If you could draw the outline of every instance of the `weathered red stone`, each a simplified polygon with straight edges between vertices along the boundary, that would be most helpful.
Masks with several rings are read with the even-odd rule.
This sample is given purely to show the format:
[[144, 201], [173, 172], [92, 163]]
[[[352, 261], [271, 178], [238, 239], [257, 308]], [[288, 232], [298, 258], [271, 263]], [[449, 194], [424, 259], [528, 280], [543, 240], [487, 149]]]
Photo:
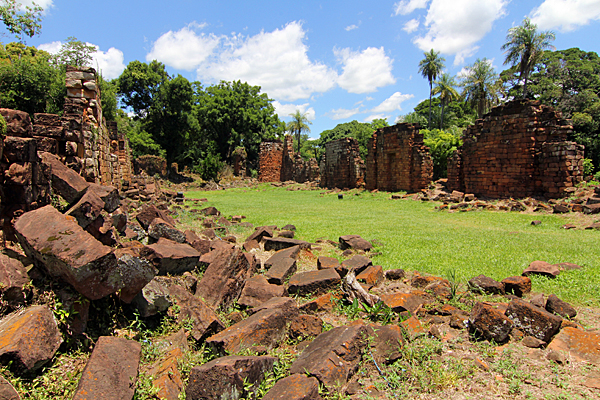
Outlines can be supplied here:
[[545, 276], [550, 278], [554, 278], [560, 274], [559, 268], [555, 265], [543, 261], [534, 261], [523, 271], [522, 275], [528, 277], [533, 274]]
[[263, 400], [321, 400], [322, 398], [319, 393], [319, 381], [313, 377], [308, 377], [302, 374], [294, 374], [278, 381], [263, 398]]
[[504, 284], [484, 275], [480, 275], [473, 278], [468, 282], [471, 290], [476, 293], [489, 294], [504, 294]]
[[553, 339], [548, 346], [548, 349], [566, 353], [577, 361], [586, 361], [597, 364], [600, 363], [600, 334], [593, 332], [588, 332], [578, 329], [570, 327], [564, 327]]
[[294, 339], [302, 338], [304, 339], [317, 336], [322, 333], [323, 325], [323, 321], [320, 317], [305, 314], [301, 314], [292, 319], [289, 328], [289, 336]]
[[296, 261], [300, 250], [300, 246], [294, 246], [278, 251], [266, 261], [264, 265], [268, 270], [265, 275], [270, 283], [280, 285], [284, 284], [285, 280], [296, 272]]
[[529, 277], [521, 276], [511, 276], [513, 277], [508, 277], [502, 280], [501, 282], [504, 286], [506, 293], [511, 293], [519, 297], [521, 297], [531, 291], [531, 280]]
[[278, 359], [268, 356], [228, 356], [218, 358], [200, 366], [194, 366], [190, 372], [189, 380], [185, 390], [187, 400], [223, 399], [228, 398], [232, 399], [246, 397], [245, 384], [252, 384], [256, 388], [262, 381], [266, 373], [272, 369], [274, 362]]
[[509, 304], [505, 314], [513, 322], [515, 327], [532, 336], [549, 343], [552, 337], [559, 331], [563, 319], [544, 310], [520, 299], [513, 299]]
[[27, 271], [23, 265], [19, 260], [9, 257], [3, 253], [0, 253], [0, 291], [4, 300], [5, 300], [12, 306], [22, 305], [25, 300], [24, 287], [30, 280]]
[[372, 249], [372, 244], [358, 235], [345, 235], [339, 237], [340, 248], [343, 250], [350, 248], [357, 250], [368, 251]]
[[341, 282], [341, 278], [334, 269], [324, 269], [326, 270], [321, 270], [298, 273], [291, 277], [288, 283], [288, 292], [291, 294], [296, 294], [303, 295], [311, 293], [314, 294], [322, 294], [329, 290], [338, 286]]
[[64, 165], [56, 155], [44, 152], [39, 154], [41, 155], [42, 163], [49, 167], [51, 172], [52, 186], [56, 193], [63, 197], [68, 203], [72, 204], [78, 201], [83, 195], [90, 185], [83, 177], [73, 170]]
[[147, 246], [153, 252], [150, 258], [155, 266], [158, 270], [160, 275], [173, 274], [180, 274], [184, 272], [193, 270], [199, 264], [200, 254], [194, 248], [185, 243], [179, 243], [160, 237], [157, 243]]
[[256, 307], [274, 297], [282, 297], [286, 295], [285, 287], [277, 284], [270, 284], [264, 275], [257, 274], [246, 281], [238, 302], [239, 305], [246, 307]]
[[33, 306], [16, 311], [0, 320], [0, 359], [13, 361], [15, 369], [20, 372], [29, 371], [35, 371], [51, 360], [63, 341], [53, 313], [46, 305], [41, 306]]
[[73, 400], [100, 399], [118, 399], [127, 400], [133, 398], [138, 374], [138, 370], [141, 354], [141, 345], [135, 341], [117, 337], [102, 336], [98, 340], [83, 372], [76, 391]]
[[397, 293], [392, 293], [390, 294], [385, 294], [381, 296], [381, 300], [389, 307], [395, 312], [399, 313], [404, 311], [408, 311], [414, 314], [418, 309], [426, 301], [420, 296], [415, 294]]
[[497, 343], [503, 343], [507, 341], [509, 337], [509, 334], [513, 326], [513, 322], [501, 311], [488, 304], [477, 302], [471, 312], [469, 319], [469, 327], [472, 332], [482, 336], [485, 339], [489, 341], [493, 340]]

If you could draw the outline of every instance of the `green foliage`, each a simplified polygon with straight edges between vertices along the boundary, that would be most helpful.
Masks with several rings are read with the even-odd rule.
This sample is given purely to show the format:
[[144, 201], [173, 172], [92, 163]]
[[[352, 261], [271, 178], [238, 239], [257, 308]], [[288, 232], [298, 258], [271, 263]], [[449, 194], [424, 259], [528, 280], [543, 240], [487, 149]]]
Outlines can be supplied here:
[[64, 77], [64, 70], [55, 68], [50, 62], [50, 53], [38, 50], [34, 47], [28, 47], [20, 43], [10, 43], [5, 46], [0, 45], [0, 101], [3, 107], [24, 111], [30, 114], [47, 112], [52, 113], [62, 113], [66, 91]]
[[499, 103], [499, 94], [501, 87], [501, 82], [498, 78], [498, 76], [489, 59], [485, 58], [483, 59], [477, 59], [475, 63], [466, 67], [466, 73], [461, 82], [463, 89], [462, 95], [465, 100], [473, 105], [477, 110], [478, 119], [480, 118], [491, 108]]
[[168, 75], [163, 64], [155, 60], [148, 64], [136, 60], [129, 63], [118, 79], [118, 93], [123, 104], [131, 108], [138, 118], [145, 118], [154, 102], [154, 99], [157, 94], [162, 83], [169, 79]]
[[96, 51], [96, 47], [83, 42], [72, 36], [70, 36], [61, 46], [61, 48], [57, 54], [53, 56], [53, 62], [59, 66], [66, 66], [66, 65], [78, 67], [92, 67], [92, 54]]
[[455, 88], [457, 84], [454, 77], [446, 73], [441, 75], [440, 79], [435, 81], [435, 87], [432, 92], [433, 95], [439, 94], [441, 105], [441, 115], [439, 127], [441, 129], [443, 129], [444, 110], [445, 106], [451, 102], [456, 100], [460, 97], [458, 93]]
[[589, 176], [593, 174], [595, 169], [593, 164], [592, 160], [588, 158], [584, 158], [583, 161], [583, 172], [584, 176]]
[[14, 35], [20, 42], [24, 42], [24, 36], [33, 37], [41, 32], [41, 15], [44, 10], [33, 2], [33, 7], [26, 6], [24, 11], [20, 3], [15, 0], [4, 0], [2, 5], [0, 5], [0, 18], [10, 34]]
[[[456, 126], [461, 128], [473, 124], [477, 116], [471, 104], [463, 100], [453, 101], [447, 104], [444, 108], [443, 121], [441, 110], [442, 100], [438, 97], [432, 98], [432, 126], [438, 126], [442, 125], [445, 129], [454, 129]], [[413, 112], [400, 117], [400, 122], [419, 123], [423, 129], [427, 126], [427, 120], [429, 108], [428, 100], [424, 100], [415, 107]]]
[[302, 132], [310, 132], [310, 128], [308, 125], [312, 123], [308, 118], [306, 113], [301, 113], [300, 110], [297, 110], [293, 113], [288, 115], [292, 117], [292, 120], [286, 124], [286, 129], [291, 133], [296, 135], [297, 141], [297, 152], [300, 153], [300, 148], [301, 138]]
[[143, 129], [142, 122], [139, 120], [134, 120], [128, 117], [123, 110], [118, 109], [116, 112], [116, 119], [119, 131], [125, 133], [129, 139], [129, 145], [132, 152], [132, 156], [135, 158], [145, 155], [153, 155], [165, 158], [166, 153], [165, 150], [158, 144], [154, 141], [151, 135]]
[[97, 82], [101, 93], [102, 114], [104, 119], [108, 121], [116, 121], [117, 117], [117, 91], [118, 89], [116, 80], [112, 80], [108, 81], [103, 78], [101, 74], [98, 74]]
[[550, 44], [555, 38], [554, 32], [548, 31], [538, 32], [537, 27], [527, 16], [520, 25], [509, 29], [506, 39], [506, 43], [502, 47], [506, 54], [504, 65], [508, 64], [518, 68], [520, 76], [523, 80], [523, 99], [527, 94], [527, 82], [530, 73], [540, 61], [545, 50], [554, 47]]
[[196, 173], [197, 171], [204, 180], [217, 180], [219, 172], [220, 172], [224, 165], [224, 164], [220, 159], [220, 155], [213, 153], [208, 153], [204, 159], [195, 167]]
[[433, 159], [433, 166], [434, 180], [447, 177], [447, 160], [462, 143], [460, 139], [461, 129], [455, 128], [447, 131], [438, 130], [440, 129], [426, 130], [423, 129], [419, 131], [424, 135], [424, 144], [430, 148], [430, 152]]
[[362, 123], [355, 120], [349, 122], [336, 125], [336, 127], [330, 130], [323, 131], [320, 135], [319, 143], [322, 149], [325, 144], [331, 141], [348, 137], [354, 138], [358, 141], [361, 158], [366, 161], [368, 150], [368, 142], [376, 129], [388, 126], [387, 121], [382, 119], [377, 119], [370, 123]]
[[433, 48], [428, 52], [424, 53], [425, 58], [419, 62], [419, 72], [422, 76], [428, 80], [430, 88], [429, 103], [429, 109], [428, 128], [431, 128], [431, 102], [433, 91], [432, 86], [437, 77], [441, 73], [445, 66], [445, 59], [439, 56], [440, 52], [435, 52]]
[[7, 129], [7, 125], [6, 121], [2, 115], [0, 115], [0, 138], [4, 138], [6, 134]]

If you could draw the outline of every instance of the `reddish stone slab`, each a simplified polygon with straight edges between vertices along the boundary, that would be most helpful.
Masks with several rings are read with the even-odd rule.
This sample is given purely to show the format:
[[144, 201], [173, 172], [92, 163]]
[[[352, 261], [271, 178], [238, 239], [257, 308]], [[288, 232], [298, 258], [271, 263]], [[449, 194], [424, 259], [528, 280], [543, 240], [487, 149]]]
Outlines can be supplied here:
[[3, 318], [0, 322], [0, 357], [13, 361], [16, 371], [35, 371], [51, 360], [63, 341], [52, 311], [45, 306], [33, 306], [19, 310]]
[[101, 336], [98, 340], [83, 372], [76, 391], [73, 400], [104, 399], [115, 399], [128, 400], [133, 398], [138, 374], [138, 370], [141, 354], [141, 345], [137, 342], [118, 337]]
[[381, 300], [389, 307], [395, 312], [399, 313], [404, 311], [408, 311], [414, 314], [421, 305], [425, 303], [425, 300], [420, 296], [415, 294], [399, 293], [393, 293], [389, 294], [385, 294], [381, 296]]
[[578, 329], [570, 327], [564, 327], [553, 339], [548, 346], [548, 349], [567, 353], [577, 361], [586, 361], [600, 365], [600, 334], [593, 332], [588, 332]]
[[266, 373], [271, 370], [276, 358], [268, 356], [229, 356], [218, 358], [200, 366], [194, 366], [190, 372], [189, 380], [185, 391], [187, 400], [228, 399], [242, 398], [246, 396], [244, 383], [249, 383], [258, 386], [263, 379]]
[[30, 281], [27, 271], [20, 261], [9, 257], [3, 253], [0, 253], [0, 291], [2, 294], [4, 300], [8, 301], [9, 305], [14, 306], [24, 303], [25, 295], [23, 291], [24, 286]]
[[523, 271], [522, 275], [528, 277], [535, 274], [545, 276], [550, 278], [554, 278], [560, 274], [560, 269], [555, 265], [543, 261], [534, 261]]
[[293, 274], [296, 272], [296, 261], [300, 250], [300, 246], [293, 246], [288, 248], [278, 251], [265, 262], [265, 266], [268, 270], [265, 275], [270, 283], [281, 285]]
[[51, 172], [52, 186], [56, 193], [63, 197], [68, 203], [72, 204], [78, 201], [89, 187], [90, 183], [86, 182], [84, 178], [75, 171], [64, 165], [56, 155], [45, 152], [40, 153], [42, 163], [49, 167]]
[[372, 265], [368, 267], [363, 271], [355, 277], [359, 282], [363, 282], [369, 285], [377, 285], [383, 280], [384, 276], [382, 267], [378, 265]]
[[17, 237], [26, 253], [36, 264], [45, 269], [53, 276], [60, 276], [74, 287], [83, 295], [92, 300], [98, 299], [122, 289], [124, 284], [122, 274], [111, 248], [103, 245], [80, 227], [73, 218], [62, 214], [49, 205], [23, 214], [15, 223]]
[[222, 331], [225, 327], [217, 314], [203, 301], [199, 297], [191, 295], [185, 288], [179, 285], [170, 285], [168, 290], [170, 296], [176, 303], [179, 306], [178, 321], [191, 320], [192, 324], [191, 336], [199, 342], [204, 340], [208, 337]]
[[513, 322], [500, 310], [497, 309], [490, 305], [482, 303], [476, 303], [471, 312], [469, 319], [469, 326], [472, 332], [480, 335], [485, 339], [489, 341], [493, 340], [497, 343], [503, 343], [507, 341], [509, 337], [509, 334], [513, 326]]
[[319, 393], [319, 381], [313, 377], [308, 377], [302, 374], [294, 374], [278, 381], [263, 398], [263, 400], [321, 400], [322, 398]]
[[193, 270], [198, 265], [200, 258], [200, 253], [186, 243], [178, 243], [168, 239], [160, 238], [157, 243], [146, 246], [153, 252], [150, 258], [155, 266], [158, 270], [160, 275], [173, 274], [181, 274], [184, 272]]
[[291, 239], [280, 237], [275, 238], [264, 238], [264, 247], [265, 251], [269, 251], [273, 250], [277, 251], [296, 246], [298, 246], [302, 249], [311, 249], [311, 243], [304, 241], [295, 239]]
[[508, 277], [502, 280], [501, 283], [504, 284], [505, 292], [507, 293], [511, 293], [519, 297], [521, 297], [531, 291], [531, 280], [529, 277], [521, 276], [511, 276], [513, 277]]
[[370, 242], [369, 242], [358, 235], [345, 235], [339, 237], [340, 248], [343, 250], [350, 248], [355, 250], [370, 251], [373, 247]]
[[316, 294], [322, 294], [338, 286], [341, 282], [341, 278], [334, 269], [326, 269], [322, 270], [312, 271], [295, 274], [291, 277], [288, 284], [288, 292], [291, 294], [297, 294], [302, 295], [311, 293]]
[[362, 354], [365, 344], [367, 328], [363, 325], [345, 326], [334, 328], [321, 334], [309, 344], [299, 357], [294, 361], [290, 369], [291, 374], [308, 374], [317, 378], [328, 391], [333, 391], [347, 382], [356, 371], [362, 358]]
[[504, 284], [484, 275], [480, 275], [468, 281], [470, 289], [475, 293], [490, 294], [504, 294]]
[[245, 307], [256, 307], [274, 297], [282, 297], [286, 295], [285, 287], [280, 285], [270, 284], [265, 276], [261, 275], [256, 275], [246, 281], [240, 297], [238, 300], [238, 304]]
[[513, 299], [509, 304], [505, 314], [509, 318], [513, 321], [515, 327], [532, 336], [549, 343], [551, 338], [559, 331], [562, 322], [562, 318], [552, 314], [545, 310], [520, 299]]

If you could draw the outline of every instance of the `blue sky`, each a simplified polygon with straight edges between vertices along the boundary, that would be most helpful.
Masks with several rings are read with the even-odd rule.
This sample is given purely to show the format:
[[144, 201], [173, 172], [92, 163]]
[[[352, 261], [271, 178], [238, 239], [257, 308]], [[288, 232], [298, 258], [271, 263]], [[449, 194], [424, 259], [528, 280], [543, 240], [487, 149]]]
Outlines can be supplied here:
[[455, 75], [478, 58], [489, 58], [499, 73], [503, 68], [504, 56], [500, 48], [510, 27], [520, 24], [525, 16], [531, 17], [541, 30], [553, 30], [556, 34], [555, 46], [558, 50], [573, 47], [599, 52], [598, 37], [600, 30], [600, 0], [548, 0], [528, 1], [492, 0], [312, 1], [213, 1], [173, 0], [169, 2], [151, 0], [86, 2], [59, 0], [37, 0], [45, 10], [41, 34], [26, 43], [53, 52], [70, 36], [97, 46], [96, 64], [106, 78], [116, 78], [132, 60], [148, 61], [156, 59], [164, 63], [171, 75], [179, 74], [207, 85], [223, 80], [239, 80], [260, 86], [273, 100], [279, 115], [284, 120], [297, 109], [307, 114], [312, 122], [311, 136], [316, 137], [324, 130], [355, 119], [362, 122], [385, 117], [392, 125], [398, 116], [409, 112], [421, 101], [428, 98], [428, 82], [418, 74], [418, 64], [424, 52], [433, 48], [445, 57], [446, 72]]

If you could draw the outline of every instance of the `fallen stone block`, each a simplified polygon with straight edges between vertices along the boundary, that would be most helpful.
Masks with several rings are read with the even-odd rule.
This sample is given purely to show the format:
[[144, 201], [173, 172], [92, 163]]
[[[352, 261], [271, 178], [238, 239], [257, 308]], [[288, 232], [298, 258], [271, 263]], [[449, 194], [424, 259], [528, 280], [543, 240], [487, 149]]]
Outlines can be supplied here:
[[130, 303], [133, 299], [156, 275], [158, 271], [143, 255], [146, 254], [146, 249], [136, 251], [131, 248], [121, 248], [114, 251], [118, 267], [121, 273], [123, 287], [119, 293], [119, 298], [126, 303]]
[[200, 254], [194, 248], [185, 243], [178, 243], [168, 239], [163, 238], [159, 238], [158, 242], [147, 246], [153, 252], [150, 258], [155, 267], [158, 269], [158, 274], [163, 275], [172, 274], [174, 275], [193, 270], [199, 264]]
[[399, 293], [383, 294], [381, 298], [385, 305], [392, 309], [394, 312], [399, 313], [406, 311], [408, 311], [413, 314], [424, 304], [425, 304], [425, 300], [420, 296], [416, 294]]
[[12, 307], [20, 305], [24, 303], [25, 299], [24, 287], [30, 280], [26, 269], [20, 261], [16, 259], [8, 257], [8, 256], [0, 252], [0, 292], [3, 298]]
[[369, 258], [362, 255], [355, 255], [349, 259], [344, 260], [341, 264], [342, 273], [344, 276], [350, 271], [354, 271], [357, 276], [359, 274], [367, 268], [372, 265], [372, 261]]
[[552, 294], [546, 299], [545, 309], [549, 312], [556, 314], [564, 318], [569, 318], [571, 319], [576, 317], [577, 311], [569, 303], [565, 302], [557, 297], [556, 295]]
[[314, 300], [308, 302], [300, 306], [299, 308], [301, 312], [310, 312], [329, 311], [334, 308], [336, 298], [330, 292], [325, 294], [318, 297]]
[[263, 400], [321, 400], [322, 398], [319, 393], [319, 381], [313, 377], [308, 377], [302, 374], [294, 374], [278, 381], [263, 398]]
[[269, 349], [274, 347], [287, 337], [287, 322], [296, 315], [289, 315], [289, 311], [282, 309], [275, 308], [273, 309], [266, 309], [254, 314], [247, 318], [212, 336], [205, 340], [207, 344], [222, 354], [233, 354], [252, 347], [253, 346], [263, 346]]
[[68, 203], [73, 204], [81, 198], [88, 188], [90, 183], [85, 181], [83, 177], [73, 170], [64, 165], [56, 155], [42, 151], [40, 154], [43, 164], [50, 168], [52, 187], [56, 193], [65, 199]]
[[274, 297], [258, 306], [247, 310], [248, 314], [252, 315], [261, 311], [269, 309], [279, 309], [283, 310], [291, 315], [297, 315], [297, 305], [296, 301], [292, 298], [288, 297]]
[[505, 294], [504, 284], [484, 275], [480, 275], [475, 277], [468, 281], [469, 287], [473, 293], [487, 294]]
[[0, 399], [5, 400], [21, 400], [21, 397], [11, 383], [7, 380], [4, 377], [0, 376]]
[[186, 238], [185, 234], [174, 227], [174, 226], [160, 218], [155, 218], [151, 223], [148, 229], [148, 236], [156, 241], [157, 241], [161, 238], [165, 238], [178, 243], [186, 243]]
[[306, 374], [316, 377], [323, 386], [330, 392], [334, 392], [340, 387], [346, 384], [358, 368], [361, 360], [366, 338], [367, 328], [363, 325], [337, 327], [321, 334], [309, 344], [299, 357], [291, 364], [290, 374]]
[[149, 370], [148, 374], [153, 377], [152, 385], [160, 389], [156, 395], [161, 399], [172, 400], [177, 400], [180, 394], [184, 389], [184, 385], [182, 377], [178, 367], [178, 363], [183, 360], [185, 352], [189, 350], [187, 338], [183, 329], [165, 338], [154, 345], [160, 350], [162, 354], [159, 360], [155, 362]]
[[46, 305], [41, 306], [33, 306], [16, 311], [0, 320], [0, 359], [12, 361], [16, 372], [28, 372], [37, 370], [52, 359], [63, 341], [53, 313]]
[[80, 227], [73, 218], [62, 214], [50, 205], [23, 214], [15, 223], [16, 235], [25, 252], [39, 267], [44, 268], [53, 276], [62, 278], [69, 283], [84, 296], [92, 300], [96, 300], [118, 291], [124, 287], [123, 277], [115, 256], [111, 248], [103, 245]]
[[76, 391], [73, 400], [99, 399], [118, 399], [127, 400], [133, 398], [138, 374], [138, 370], [141, 354], [141, 345], [137, 342], [118, 337], [101, 336], [98, 340], [90, 357], [84, 369]]
[[275, 238], [264, 238], [264, 247], [265, 251], [270, 251], [274, 250], [277, 251], [296, 246], [298, 246], [302, 249], [310, 249], [312, 245], [308, 242], [300, 240], [279, 237]]
[[533, 274], [545, 276], [550, 278], [554, 278], [560, 274], [559, 268], [555, 265], [543, 261], [534, 261], [523, 271], [522, 275], [528, 277]]
[[508, 277], [502, 280], [501, 282], [504, 286], [506, 293], [511, 293], [516, 296], [521, 297], [531, 291], [531, 280], [529, 277], [521, 276], [514, 276], [512, 277]]
[[442, 282], [449, 286], [450, 285], [448, 280], [440, 277], [428, 275], [422, 275], [417, 272], [415, 272], [410, 282], [411, 286], [421, 289], [426, 287], [431, 284], [435, 282]]
[[296, 261], [300, 250], [300, 246], [294, 246], [277, 252], [266, 261], [264, 265], [268, 270], [265, 275], [270, 283], [279, 285], [283, 285], [285, 283], [286, 279], [296, 272]]
[[120, 198], [119, 194], [118, 189], [113, 186], [90, 183], [90, 184], [86, 192], [91, 192], [98, 196], [104, 203], [104, 208], [106, 212], [111, 213], [115, 211], [120, 205]]
[[294, 274], [288, 282], [288, 292], [291, 294], [305, 295], [306, 294], [322, 294], [338, 286], [341, 282], [341, 278], [334, 269], [326, 269], [322, 270], [312, 271]]
[[357, 280], [366, 284], [375, 286], [379, 284], [383, 280], [384, 276], [382, 267], [378, 265], [371, 265], [363, 271], [356, 276]]
[[218, 358], [200, 366], [194, 366], [190, 372], [189, 380], [185, 391], [187, 400], [228, 399], [236, 399], [245, 398], [247, 394], [245, 384], [253, 384], [252, 389], [258, 387], [264, 378], [266, 373], [272, 370], [274, 362], [278, 359], [268, 356], [228, 356]]
[[273, 237], [273, 227], [267, 226], [259, 226], [261, 227], [256, 227], [254, 232], [247, 238], [245, 242], [249, 242], [253, 240], [254, 240], [259, 243], [265, 238], [269, 238]]
[[401, 348], [403, 347], [404, 339], [401, 326], [395, 325], [381, 325], [373, 324], [368, 327], [367, 333], [371, 339], [370, 342], [371, 352], [374, 358], [378, 363], [385, 364], [390, 364], [396, 361], [402, 357]]
[[370, 251], [373, 247], [370, 242], [369, 242], [358, 235], [345, 235], [339, 237], [340, 249], [345, 250], [351, 248], [355, 250]]
[[244, 285], [245, 281], [255, 274], [256, 270], [256, 260], [253, 254], [247, 253], [243, 253], [240, 249], [223, 247], [215, 251], [214, 261], [210, 263], [203, 275], [197, 286], [196, 295], [201, 297], [210, 307], [216, 308], [226, 309], [235, 301], [239, 298]]
[[588, 332], [578, 329], [570, 327], [564, 327], [553, 339], [548, 346], [548, 349], [556, 351], [560, 353], [567, 354], [579, 362], [584, 361], [600, 364], [600, 334], [593, 332]]
[[104, 201], [93, 192], [86, 191], [78, 202], [69, 209], [65, 214], [75, 218], [80, 226], [85, 229], [101, 215], [105, 205]]
[[169, 285], [169, 296], [175, 301], [179, 308], [179, 312], [177, 316], [179, 322], [188, 319], [192, 321], [192, 329], [190, 333], [194, 339], [200, 342], [213, 335], [223, 330], [225, 327], [217, 314], [201, 299], [196, 296], [191, 295], [185, 288], [179, 285]]
[[0, 108], [0, 115], [2, 115], [6, 122], [6, 136], [23, 137], [31, 137], [33, 133], [33, 127], [30, 116], [27, 112], [5, 108]]
[[256, 307], [274, 297], [284, 297], [286, 294], [285, 287], [277, 284], [270, 284], [265, 276], [261, 275], [256, 275], [247, 280], [244, 286], [239, 299], [238, 300], [238, 304], [244, 307]]
[[148, 284], [144, 286], [140, 292], [134, 297], [131, 303], [138, 311], [141, 317], [146, 318], [165, 311], [173, 304], [171, 300], [168, 288], [162, 281], [155, 278], [151, 280]]
[[289, 328], [289, 337], [293, 339], [304, 339], [312, 337], [316, 337], [322, 333], [323, 327], [323, 320], [317, 316], [302, 314], [298, 315], [292, 319]]
[[203, 215], [210, 216], [220, 216], [221, 214], [215, 207], [211, 206], [212, 207], [207, 207], [203, 209], [200, 210], [200, 211]]
[[143, 229], [147, 231], [150, 225], [155, 218], [160, 218], [170, 224], [175, 226], [175, 222], [172, 217], [168, 215], [165, 211], [159, 210], [156, 206], [152, 205], [144, 205], [141, 210], [136, 217], [137, 220], [143, 228]]
[[502, 311], [495, 308], [491, 305], [483, 303], [476, 303], [471, 312], [469, 319], [469, 327], [471, 331], [489, 341], [493, 340], [497, 343], [503, 343], [507, 341], [511, 330], [513, 326], [513, 323]]
[[385, 278], [389, 280], [400, 280], [405, 278], [406, 276], [406, 272], [402, 269], [394, 269], [390, 270], [386, 270], [385, 273]]
[[559, 331], [562, 322], [562, 318], [550, 313], [545, 310], [519, 299], [513, 299], [509, 304], [505, 313], [507, 317], [511, 319], [515, 327], [532, 336], [549, 343], [552, 337]]

